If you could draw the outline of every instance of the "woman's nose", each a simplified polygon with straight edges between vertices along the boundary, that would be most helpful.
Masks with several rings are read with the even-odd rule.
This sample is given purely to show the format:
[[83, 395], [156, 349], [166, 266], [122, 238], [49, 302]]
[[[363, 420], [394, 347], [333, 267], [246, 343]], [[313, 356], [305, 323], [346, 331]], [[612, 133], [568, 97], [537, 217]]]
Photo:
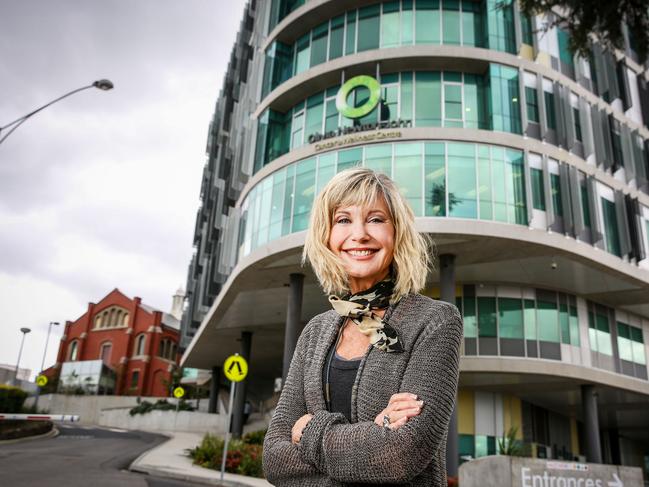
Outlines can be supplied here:
[[352, 232], [351, 236], [353, 240], [358, 241], [364, 241], [370, 238], [366, 227], [365, 222], [355, 222], [352, 226]]

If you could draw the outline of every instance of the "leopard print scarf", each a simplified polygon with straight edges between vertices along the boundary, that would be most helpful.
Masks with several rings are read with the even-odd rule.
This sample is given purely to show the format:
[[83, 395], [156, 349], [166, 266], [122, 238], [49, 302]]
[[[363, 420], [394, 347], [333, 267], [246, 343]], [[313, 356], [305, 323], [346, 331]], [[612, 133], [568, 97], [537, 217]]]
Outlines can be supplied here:
[[335, 311], [342, 316], [349, 317], [362, 333], [370, 337], [370, 343], [376, 348], [385, 352], [403, 352], [403, 346], [395, 329], [371, 311], [388, 307], [394, 287], [394, 283], [391, 276], [373, 286], [369, 289], [355, 294], [348, 294], [341, 297], [331, 295], [328, 299]]

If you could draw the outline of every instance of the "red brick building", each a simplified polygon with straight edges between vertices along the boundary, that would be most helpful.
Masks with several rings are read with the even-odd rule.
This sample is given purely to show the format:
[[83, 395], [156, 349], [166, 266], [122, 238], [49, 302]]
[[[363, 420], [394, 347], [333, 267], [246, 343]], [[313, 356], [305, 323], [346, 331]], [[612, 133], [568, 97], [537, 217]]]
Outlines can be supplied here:
[[[110, 387], [105, 389], [117, 395], [168, 396], [171, 376], [178, 363], [179, 319], [170, 314], [156, 310], [142, 303], [139, 297], [129, 298], [116, 288], [97, 303], [89, 303], [87, 311], [75, 321], [66, 321], [65, 330], [60, 343], [56, 364], [45, 373], [52, 376], [58, 376], [64, 368], [83, 364], [66, 364], [70, 362], [96, 361], [102, 360], [110, 371]], [[174, 311], [178, 316], [178, 308], [182, 309], [182, 295], [180, 290], [174, 297]]]

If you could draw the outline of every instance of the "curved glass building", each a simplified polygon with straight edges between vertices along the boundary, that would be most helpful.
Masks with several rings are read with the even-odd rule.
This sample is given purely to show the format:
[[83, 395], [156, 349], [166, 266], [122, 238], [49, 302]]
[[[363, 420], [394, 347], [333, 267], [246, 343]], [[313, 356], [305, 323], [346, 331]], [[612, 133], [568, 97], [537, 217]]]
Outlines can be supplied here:
[[189, 301], [183, 318], [184, 366], [213, 369], [216, 374], [226, 356], [239, 351], [250, 356], [250, 376], [242, 389], [253, 404], [269, 409], [277, 398], [276, 379], [282, 377], [303, 324], [329, 307], [310, 269], [299, 264], [313, 197], [336, 172], [359, 164], [389, 174], [399, 185], [415, 213], [419, 230], [433, 235], [438, 260], [424, 293], [456, 304], [464, 316], [464, 342], [457, 413], [451, 427], [448, 464], [450, 474], [463, 461], [497, 452], [497, 443], [513, 426], [534, 457], [640, 466], [649, 472], [649, 257], [649, 91], [646, 67], [638, 63], [632, 38], [627, 35], [625, 51], [610, 52], [595, 44], [588, 59], [570, 54], [567, 33], [557, 28], [540, 31], [552, 18], [528, 18], [509, 0], [399, 0], [395, 1], [271, 0], [248, 3], [211, 124], [188, 280]]

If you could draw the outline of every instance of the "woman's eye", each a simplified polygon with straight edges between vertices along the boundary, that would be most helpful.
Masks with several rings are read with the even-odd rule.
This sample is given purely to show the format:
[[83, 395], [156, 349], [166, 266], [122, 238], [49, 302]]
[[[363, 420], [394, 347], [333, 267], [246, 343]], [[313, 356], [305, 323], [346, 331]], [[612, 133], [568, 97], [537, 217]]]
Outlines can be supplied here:
[[342, 217], [336, 220], [337, 225], [338, 224], [343, 223], [341, 224], [346, 224], [350, 222], [350, 220], [349, 219], [345, 217]]
[[378, 217], [374, 217], [369, 220], [370, 223], [382, 223], [385, 221], [382, 218]]

